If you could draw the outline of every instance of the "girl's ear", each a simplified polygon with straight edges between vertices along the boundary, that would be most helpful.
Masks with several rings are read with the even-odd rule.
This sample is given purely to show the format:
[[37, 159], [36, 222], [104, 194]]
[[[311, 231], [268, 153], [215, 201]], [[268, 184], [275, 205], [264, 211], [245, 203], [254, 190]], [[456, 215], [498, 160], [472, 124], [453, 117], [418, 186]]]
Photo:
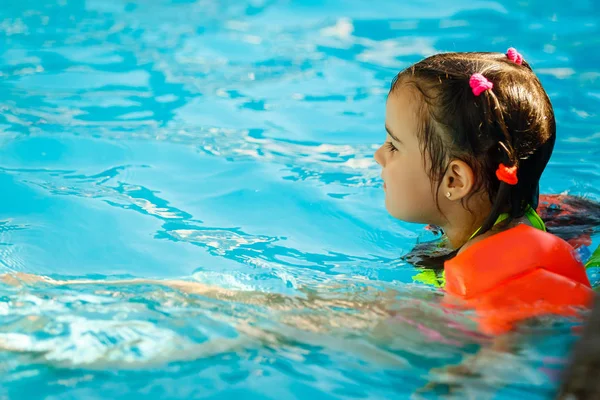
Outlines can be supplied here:
[[444, 194], [450, 201], [459, 200], [471, 193], [475, 184], [475, 175], [473, 170], [466, 162], [459, 160], [452, 160], [450, 163], [440, 185], [440, 192]]

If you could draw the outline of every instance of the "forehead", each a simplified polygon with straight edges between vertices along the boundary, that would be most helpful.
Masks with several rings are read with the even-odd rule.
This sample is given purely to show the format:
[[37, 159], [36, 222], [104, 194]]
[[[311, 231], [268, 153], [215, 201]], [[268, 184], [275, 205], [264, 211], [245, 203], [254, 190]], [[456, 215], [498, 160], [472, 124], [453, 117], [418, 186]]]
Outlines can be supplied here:
[[415, 93], [415, 89], [405, 85], [402, 85], [390, 92], [386, 104], [386, 125], [396, 136], [404, 136], [409, 134], [416, 137], [419, 119], [419, 106], [421, 100], [419, 96]]

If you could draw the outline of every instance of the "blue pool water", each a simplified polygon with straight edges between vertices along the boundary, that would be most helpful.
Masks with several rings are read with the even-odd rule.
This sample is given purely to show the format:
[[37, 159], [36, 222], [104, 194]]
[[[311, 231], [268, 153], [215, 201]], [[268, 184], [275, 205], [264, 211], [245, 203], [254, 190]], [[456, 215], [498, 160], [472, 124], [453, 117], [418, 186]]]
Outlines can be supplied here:
[[[541, 184], [544, 193], [568, 192], [600, 200], [600, 98], [599, 3], [592, 1], [551, 1], [335, 0], [144, 0], [3, 0], [0, 15], [0, 273], [26, 272], [25, 283], [7, 282], [0, 285], [0, 399], [127, 399], [254, 398], [258, 399], [413, 398], [541, 399], [550, 397], [574, 336], [569, 321], [526, 327], [515, 334], [519, 347], [512, 353], [493, 353], [477, 367], [478, 377], [447, 376], [442, 369], [491, 344], [475, 332], [466, 315], [447, 315], [436, 306], [437, 292], [411, 284], [415, 269], [399, 259], [418, 241], [429, 239], [422, 227], [395, 221], [386, 214], [378, 169], [371, 155], [383, 138], [384, 103], [389, 82], [399, 70], [437, 51], [505, 50], [515, 45], [535, 68], [553, 101], [559, 125], [556, 151]], [[39, 281], [40, 274], [56, 281]]]

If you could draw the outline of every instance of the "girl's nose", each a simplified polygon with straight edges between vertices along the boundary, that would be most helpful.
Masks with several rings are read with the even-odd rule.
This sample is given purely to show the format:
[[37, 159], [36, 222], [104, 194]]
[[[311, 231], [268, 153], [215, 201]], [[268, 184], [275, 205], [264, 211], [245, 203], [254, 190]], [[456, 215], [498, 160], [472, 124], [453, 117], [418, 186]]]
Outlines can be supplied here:
[[374, 153], [374, 158], [377, 163], [381, 166], [383, 167], [384, 165], [384, 158], [382, 153], [383, 151], [383, 146], [379, 146], [381, 147]]

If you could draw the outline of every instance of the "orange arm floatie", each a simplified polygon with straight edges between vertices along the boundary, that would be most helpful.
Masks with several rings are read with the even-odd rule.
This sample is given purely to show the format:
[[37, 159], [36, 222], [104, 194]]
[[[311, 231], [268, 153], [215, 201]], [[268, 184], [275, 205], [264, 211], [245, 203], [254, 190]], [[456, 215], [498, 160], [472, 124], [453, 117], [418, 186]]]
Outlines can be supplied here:
[[446, 290], [447, 294], [446, 303], [450, 304], [458, 302], [475, 310], [481, 330], [490, 334], [498, 334], [510, 330], [515, 323], [528, 318], [545, 314], [575, 315], [575, 307], [587, 307], [592, 304], [593, 293], [583, 266], [575, 256], [573, 249], [568, 243], [553, 235], [523, 224], [514, 228], [501, 232], [474, 244], [454, 258], [445, 263]]

